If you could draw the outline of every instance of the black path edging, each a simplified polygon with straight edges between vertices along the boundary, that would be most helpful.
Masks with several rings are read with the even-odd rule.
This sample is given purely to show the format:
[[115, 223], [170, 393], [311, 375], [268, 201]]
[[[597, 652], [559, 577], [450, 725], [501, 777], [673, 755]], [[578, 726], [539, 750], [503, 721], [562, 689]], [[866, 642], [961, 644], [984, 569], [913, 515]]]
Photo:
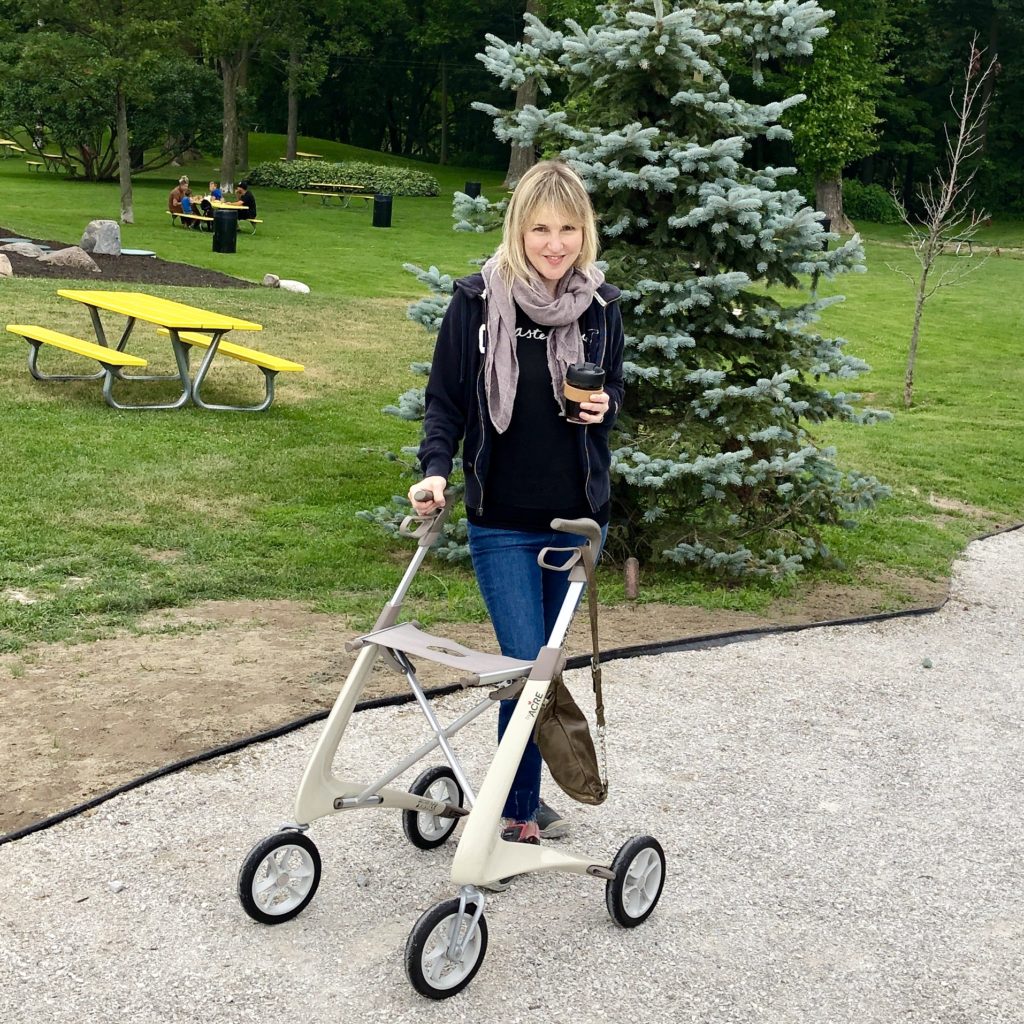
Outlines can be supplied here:
[[[755, 640], [762, 637], [836, 626], [847, 626], [934, 614], [946, 605], [948, 597], [937, 605], [855, 617], [789, 625], [770, 626], [708, 634], [690, 638], [617, 648], [601, 652], [601, 662], [706, 649]], [[297, 720], [178, 761], [145, 774], [76, 806], [0, 837], [0, 847], [51, 827], [98, 806], [121, 794], [190, 767], [284, 735], [328, 717], [330, 709], [312, 713]], [[400, 706], [415, 701], [412, 692], [358, 702], [352, 710], [359, 712], [385, 707]], [[464, 689], [458, 683], [424, 690], [425, 695], [433, 699]], [[1024, 521], [971, 538], [971, 543], [1024, 528]], [[566, 660], [566, 669], [586, 668], [591, 662], [590, 655], [579, 655]]]

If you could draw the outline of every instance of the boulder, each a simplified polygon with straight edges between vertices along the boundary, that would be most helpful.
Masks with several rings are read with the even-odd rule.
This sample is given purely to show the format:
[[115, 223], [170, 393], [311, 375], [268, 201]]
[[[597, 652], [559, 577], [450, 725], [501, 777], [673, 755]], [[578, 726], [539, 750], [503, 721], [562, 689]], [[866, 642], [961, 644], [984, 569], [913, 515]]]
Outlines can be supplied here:
[[279, 281], [278, 287], [285, 290], [297, 293], [306, 294], [310, 293], [310, 288], [305, 284], [299, 281], [283, 279]]
[[270, 287], [277, 287], [280, 282], [280, 278], [276, 275], [267, 273], [264, 277], [262, 282], [263, 286]]
[[81, 270], [99, 273], [100, 269], [95, 262], [84, 250], [77, 246], [71, 246], [45, 254], [37, 258], [39, 262]]
[[46, 251], [39, 246], [28, 242], [19, 242], [0, 245], [0, 252], [12, 252], [21, 255], [33, 258], [40, 258]]
[[83, 234], [80, 245], [85, 252], [109, 255], [121, 255], [121, 240], [119, 224], [113, 220], [93, 220], [87, 226]]
[[9, 259], [6, 255], [0, 253], [0, 277], [10, 277], [14, 276], [12, 266]]

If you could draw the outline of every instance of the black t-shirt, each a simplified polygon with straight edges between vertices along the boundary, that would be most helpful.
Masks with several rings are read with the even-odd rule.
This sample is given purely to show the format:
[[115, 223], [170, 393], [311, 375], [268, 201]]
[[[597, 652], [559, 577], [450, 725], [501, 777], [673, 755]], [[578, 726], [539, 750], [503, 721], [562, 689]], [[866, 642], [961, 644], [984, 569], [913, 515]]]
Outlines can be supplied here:
[[594, 513], [586, 498], [583, 462], [583, 426], [567, 423], [555, 398], [547, 360], [548, 338], [552, 328], [535, 324], [517, 307], [516, 342], [519, 376], [511, 419], [507, 431], [494, 437], [484, 489], [482, 515], [468, 509], [469, 520], [478, 525], [528, 531], [548, 531], [552, 518], [593, 518], [603, 525], [608, 521], [608, 506]]

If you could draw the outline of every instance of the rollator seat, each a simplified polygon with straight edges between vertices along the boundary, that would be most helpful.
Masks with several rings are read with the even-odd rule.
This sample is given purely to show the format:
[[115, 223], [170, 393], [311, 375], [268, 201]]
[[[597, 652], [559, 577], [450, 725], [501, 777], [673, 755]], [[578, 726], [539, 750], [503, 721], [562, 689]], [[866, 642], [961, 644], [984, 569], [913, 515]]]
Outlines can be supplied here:
[[456, 669], [464, 674], [460, 680], [465, 685], [492, 685], [501, 681], [526, 677], [534, 667], [532, 662], [472, 650], [454, 641], [426, 633], [411, 622], [405, 622], [363, 635], [347, 645], [351, 650], [369, 644], [374, 644]]

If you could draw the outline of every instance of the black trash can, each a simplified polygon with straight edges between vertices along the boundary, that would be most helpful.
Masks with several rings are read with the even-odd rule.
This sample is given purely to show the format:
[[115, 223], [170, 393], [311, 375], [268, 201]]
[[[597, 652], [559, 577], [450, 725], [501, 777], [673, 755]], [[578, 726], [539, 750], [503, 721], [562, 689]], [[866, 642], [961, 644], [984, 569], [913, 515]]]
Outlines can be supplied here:
[[481, 192], [481, 182], [466, 181], [464, 190], [467, 195], [472, 198], [479, 197]]
[[[820, 221], [823, 231], [829, 232], [831, 227], [831, 218], [825, 217]], [[829, 244], [828, 238], [824, 240], [823, 250], [827, 252]]]
[[214, 208], [213, 219], [213, 230], [212, 251], [220, 253], [235, 253], [237, 236], [238, 220], [238, 211], [233, 209]]
[[387, 228], [391, 227], [393, 195], [382, 193], [376, 193], [374, 197], [373, 217], [372, 226], [376, 227]]

